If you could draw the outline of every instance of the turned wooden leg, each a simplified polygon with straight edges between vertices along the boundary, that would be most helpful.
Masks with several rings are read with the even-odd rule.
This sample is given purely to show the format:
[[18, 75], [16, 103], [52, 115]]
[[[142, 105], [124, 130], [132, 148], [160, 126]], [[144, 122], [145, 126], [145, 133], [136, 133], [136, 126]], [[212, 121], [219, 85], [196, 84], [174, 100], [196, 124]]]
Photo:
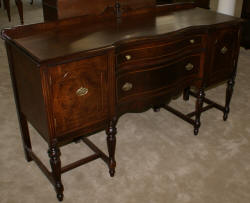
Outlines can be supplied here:
[[116, 124], [116, 119], [110, 120], [108, 128], [106, 129], [107, 139], [107, 144], [109, 156], [109, 172], [111, 177], [113, 177], [115, 173], [115, 169], [116, 165], [115, 157], [116, 139], [116, 135], [117, 131], [115, 126]]
[[3, 0], [4, 6], [5, 10], [6, 9], [9, 21], [11, 21], [10, 10], [10, 0]]
[[25, 23], [23, 21], [23, 5], [21, 0], [15, 0], [16, 5], [18, 9], [19, 14], [21, 23], [21, 24]]
[[229, 80], [227, 84], [226, 96], [225, 107], [223, 118], [224, 122], [225, 121], [227, 120], [230, 109], [230, 102], [232, 97], [234, 85], [235, 83], [234, 78], [233, 78]]
[[201, 88], [198, 93], [198, 95], [196, 103], [196, 111], [195, 118], [194, 131], [194, 135], [198, 135], [199, 129], [201, 125], [200, 119], [202, 107], [203, 106], [203, 102], [205, 95], [204, 90], [205, 89]]
[[55, 139], [50, 145], [48, 152], [48, 154], [50, 158], [50, 163], [52, 171], [52, 175], [54, 180], [54, 185], [57, 195], [58, 200], [61, 201], [63, 200], [63, 194], [64, 188], [61, 181], [61, 164], [60, 155], [61, 155], [59, 147], [57, 146], [57, 142]]
[[190, 87], [188, 87], [184, 89], [183, 94], [183, 100], [188, 101], [189, 99], [189, 95]]

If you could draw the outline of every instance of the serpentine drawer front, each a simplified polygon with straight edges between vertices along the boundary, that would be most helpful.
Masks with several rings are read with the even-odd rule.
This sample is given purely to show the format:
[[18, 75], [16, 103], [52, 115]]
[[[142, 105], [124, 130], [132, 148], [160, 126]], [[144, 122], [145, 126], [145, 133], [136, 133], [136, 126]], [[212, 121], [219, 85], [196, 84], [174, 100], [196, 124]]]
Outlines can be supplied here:
[[[151, 108], [156, 112], [161, 109], [167, 110], [178, 116], [193, 126], [194, 134], [197, 135], [201, 124], [200, 117], [202, 112], [214, 107], [222, 111], [224, 120], [228, 118], [230, 100], [232, 96], [239, 49], [241, 19], [199, 8], [195, 8], [195, 4], [189, 3], [155, 6], [155, 0], [81, 0], [81, 6], [88, 12], [86, 16], [78, 17], [52, 22], [21, 26], [9, 29], [5, 29], [1, 32], [6, 44], [10, 70], [25, 154], [27, 161], [34, 161], [54, 186], [58, 199], [62, 201], [64, 188], [61, 177], [63, 173], [94, 160], [100, 158], [107, 164], [110, 176], [114, 176], [116, 165], [115, 155], [116, 147], [116, 125], [120, 116], [126, 113], [143, 112]], [[62, 166], [60, 159], [60, 147], [66, 144], [82, 140], [94, 153], [75, 162]], [[28, 122], [39, 132], [48, 144], [51, 169], [47, 168], [35, 154], [32, 150], [28, 127]], [[227, 81], [226, 100], [224, 107], [205, 97], [205, 88]], [[183, 99], [188, 100], [190, 95], [196, 97], [195, 104], [195, 111], [185, 114], [168, 105], [172, 98], [183, 92]], [[104, 129], [107, 135], [107, 155], [103, 152], [89, 140], [89, 136]], [[53, 5], [47, 5], [47, 10], [53, 9]], [[196, 91], [192, 92], [190, 87], [194, 87]], [[67, 5], [72, 5], [71, 1], [67, 1]], [[207, 106], [202, 105], [207, 102]]]
[[178, 59], [176, 59], [170, 62], [157, 66], [145, 67], [140, 69], [136, 69], [133, 71], [128, 71], [118, 76], [117, 81], [117, 96], [118, 102], [131, 98], [132, 100], [136, 96], [140, 96], [160, 90], [165, 91], [176, 83], [190, 79], [198, 73], [200, 68], [200, 54], [196, 54], [188, 56]]
[[152, 43], [145, 43], [142, 45], [136, 45], [129, 46], [121, 50], [117, 57], [117, 62], [118, 66], [127, 65], [132, 64], [135, 62], [140, 62], [140, 60], [153, 59], [165, 58], [170, 55], [178, 54], [182, 52], [194, 50], [192, 49], [196, 48], [201, 47], [202, 37], [201, 35], [196, 35], [192, 36], [186, 36], [176, 40], [177, 41], [170, 41], [162, 40], [158, 42]]

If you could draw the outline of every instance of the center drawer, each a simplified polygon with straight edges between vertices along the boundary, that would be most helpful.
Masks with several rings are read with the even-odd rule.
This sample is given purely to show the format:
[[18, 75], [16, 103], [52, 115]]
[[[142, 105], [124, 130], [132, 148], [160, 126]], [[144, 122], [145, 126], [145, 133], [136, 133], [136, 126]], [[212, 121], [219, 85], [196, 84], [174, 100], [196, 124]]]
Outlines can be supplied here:
[[170, 87], [176, 83], [183, 82], [189, 79], [193, 79], [193, 76], [197, 75], [200, 69], [200, 54], [196, 53], [198, 54], [193, 54], [183, 58], [158, 66], [151, 67], [140, 69], [133, 71], [128, 71], [118, 76], [116, 81], [117, 95], [118, 102], [129, 99], [131, 97], [140, 96], [143, 94], [149, 94], [160, 91], [166, 91], [166, 88]]
[[182, 37], [183, 38], [179, 39], [168, 41], [163, 41], [152, 43], [147, 43], [140, 45], [129, 47], [124, 48], [124, 50], [121, 50], [117, 56], [117, 63], [118, 67], [123, 65], [127, 65], [134, 62], [141, 60], [156, 58], [164, 57], [168, 55], [172, 55], [178, 53], [180, 53], [187, 50], [191, 50], [194, 48], [201, 47], [202, 41], [202, 35], [196, 35], [192, 36]]

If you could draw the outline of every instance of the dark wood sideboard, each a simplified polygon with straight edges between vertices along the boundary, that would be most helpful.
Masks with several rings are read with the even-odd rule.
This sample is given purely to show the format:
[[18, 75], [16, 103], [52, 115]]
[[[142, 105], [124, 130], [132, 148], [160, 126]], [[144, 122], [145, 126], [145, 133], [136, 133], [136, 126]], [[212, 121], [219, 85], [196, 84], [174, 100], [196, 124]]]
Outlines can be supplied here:
[[250, 49], [250, 0], [244, 0], [243, 3], [241, 17], [246, 20], [244, 23], [242, 34], [242, 43], [241, 43], [243, 47], [247, 48], [245, 49]]
[[[116, 124], [119, 117], [128, 112], [142, 112], [152, 107], [156, 112], [161, 108], [170, 111], [191, 124], [194, 128], [194, 133], [197, 134], [200, 126], [200, 117], [202, 112], [214, 107], [222, 111], [224, 120], [226, 120], [229, 112], [229, 105], [233, 90], [238, 60], [241, 19], [217, 13], [201, 8], [195, 8], [194, 4], [170, 5], [156, 6], [154, 1], [146, 0], [135, 1], [129, 0], [114, 4], [109, 0], [104, 1], [92, 0], [88, 7], [92, 9], [89, 15], [50, 22], [5, 29], [1, 33], [6, 45], [18, 116], [27, 161], [35, 161], [40, 168], [54, 186], [59, 200], [63, 199], [63, 185], [61, 179], [61, 174], [100, 157], [108, 166], [110, 175], [114, 176], [116, 164], [115, 158], [116, 136]], [[71, 164], [62, 167], [60, 159], [60, 146], [77, 140], [81, 140], [94, 151], [94, 154]], [[32, 150], [27, 122], [34, 126], [48, 144], [51, 170], [47, 169]], [[188, 99], [190, 95], [196, 97], [195, 111], [186, 115], [167, 105], [172, 97], [184, 90], [184, 100]], [[227, 81], [225, 105], [222, 106], [205, 97], [205, 89]], [[86, 137], [100, 130], [106, 130], [107, 137], [108, 155], [105, 154]], [[196, 92], [190, 91], [190, 87], [194, 87]], [[209, 105], [203, 107], [203, 102]]]

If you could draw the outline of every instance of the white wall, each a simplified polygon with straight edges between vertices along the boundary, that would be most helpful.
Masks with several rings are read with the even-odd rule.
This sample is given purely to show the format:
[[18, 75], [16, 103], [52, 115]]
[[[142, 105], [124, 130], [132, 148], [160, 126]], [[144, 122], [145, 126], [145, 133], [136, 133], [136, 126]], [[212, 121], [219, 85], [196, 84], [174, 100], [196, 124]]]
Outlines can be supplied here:
[[[236, 0], [236, 1], [235, 16], [240, 17], [242, 8], [243, 0]], [[210, 0], [210, 5], [211, 9], [216, 11], [218, 6], [218, 1], [220, 0]]]

